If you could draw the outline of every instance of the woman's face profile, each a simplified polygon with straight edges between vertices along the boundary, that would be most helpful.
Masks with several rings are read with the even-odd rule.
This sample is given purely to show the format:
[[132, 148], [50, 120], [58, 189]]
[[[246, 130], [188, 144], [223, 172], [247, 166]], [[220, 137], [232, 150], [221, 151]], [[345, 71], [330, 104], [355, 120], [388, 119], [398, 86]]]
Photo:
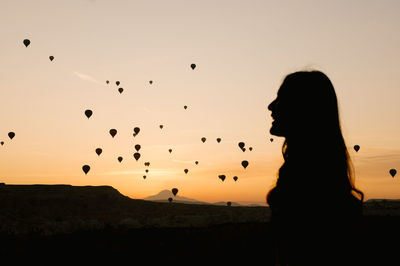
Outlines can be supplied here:
[[289, 121], [286, 114], [287, 112], [287, 107], [285, 107], [285, 100], [281, 93], [280, 94], [278, 90], [278, 94], [276, 98], [269, 104], [268, 109], [272, 112], [271, 115], [273, 119], [272, 125], [270, 129], [270, 133], [273, 135], [278, 136], [282, 136], [286, 137], [288, 132], [289, 126], [288, 128], [289, 122], [288, 124]]

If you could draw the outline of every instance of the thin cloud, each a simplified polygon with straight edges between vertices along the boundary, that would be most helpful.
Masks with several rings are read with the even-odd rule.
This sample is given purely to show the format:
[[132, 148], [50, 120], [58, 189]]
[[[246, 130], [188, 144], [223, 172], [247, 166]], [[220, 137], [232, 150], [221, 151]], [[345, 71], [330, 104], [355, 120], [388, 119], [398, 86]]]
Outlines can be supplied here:
[[81, 79], [87, 81], [100, 85], [104, 85], [93, 77], [89, 75], [77, 72], [77, 71], [72, 72]]

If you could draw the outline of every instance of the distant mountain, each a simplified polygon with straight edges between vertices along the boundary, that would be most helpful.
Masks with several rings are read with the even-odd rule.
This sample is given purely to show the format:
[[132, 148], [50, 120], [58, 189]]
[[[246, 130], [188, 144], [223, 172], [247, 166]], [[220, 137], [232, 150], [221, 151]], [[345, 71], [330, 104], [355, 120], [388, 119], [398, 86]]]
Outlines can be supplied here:
[[152, 201], [163, 202], [168, 201], [168, 198], [172, 198], [174, 203], [175, 202], [185, 203], [194, 204], [210, 204], [210, 203], [198, 201], [198, 200], [185, 197], [177, 195], [175, 197], [173, 194], [170, 190], [163, 190], [158, 193], [158, 194], [146, 197], [144, 200]]
[[[174, 196], [170, 190], [163, 190], [158, 193], [158, 194], [146, 197], [144, 200], [160, 202], [167, 202], [169, 197], [173, 198], [173, 202], [176, 202], [190, 204], [204, 204], [211, 205], [226, 206], [227, 202], [222, 201], [213, 203], [205, 202], [194, 199], [181, 196], [178, 195]], [[230, 206], [244, 206], [236, 202], [232, 202]]]

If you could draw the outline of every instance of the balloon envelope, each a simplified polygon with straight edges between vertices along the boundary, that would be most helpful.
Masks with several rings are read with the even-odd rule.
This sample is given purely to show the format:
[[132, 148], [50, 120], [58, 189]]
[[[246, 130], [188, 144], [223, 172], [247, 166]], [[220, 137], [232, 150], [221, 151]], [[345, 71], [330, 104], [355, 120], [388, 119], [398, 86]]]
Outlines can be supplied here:
[[184, 109], [187, 109], [187, 106], [185, 104]]
[[146, 166], [150, 166], [150, 162], [145, 162], [144, 165]]
[[246, 170], [246, 168], [248, 165], [249, 164], [247, 160], [243, 160], [241, 164], [242, 164], [242, 165]]
[[221, 140], [221, 139], [222, 138], [218, 138], [216, 139], [219, 144]]
[[239, 142], [238, 144], [239, 148], [243, 150], [243, 149], [245, 145], [245, 143], [243, 142]]
[[354, 149], [357, 153], [360, 148], [360, 146], [358, 145], [354, 145]]
[[115, 129], [110, 129], [109, 134], [110, 132], [110, 134], [114, 139], [114, 137], [117, 133], [117, 130]]
[[106, 80], [106, 84], [109, 84], [109, 80]]
[[143, 175], [143, 179], [146, 179], [146, 175]]
[[237, 178], [239, 177], [235, 176], [233, 178], [235, 182], [239, 179]]
[[270, 138], [270, 142], [273, 142], [273, 138]]
[[192, 63], [190, 66], [192, 69], [193, 71], [196, 67], [196, 64]]
[[85, 165], [81, 167], [83, 168], [82, 169], [86, 175], [89, 171], [90, 169], [90, 166], [89, 165]]
[[173, 152], [172, 151], [172, 149], [169, 149], [169, 153]]
[[96, 150], [95, 151], [98, 156], [100, 156], [101, 152], [102, 154], [102, 149], [100, 148], [96, 148]]
[[178, 192], [178, 189], [177, 188], [173, 188], [172, 191], [172, 192], [175, 197]]
[[195, 161], [195, 163], [197, 166], [199, 162], [197, 161]]
[[55, 56], [49, 56], [50, 61], [53, 61], [54, 57]]
[[140, 128], [139, 127], [135, 127], [134, 130], [134, 136], [135, 136], [140, 132]]
[[13, 132], [9, 132], [8, 135], [10, 139], [13, 139], [15, 137], [15, 133]]
[[163, 127], [163, 125], [158, 126], [160, 127], [161, 130]]
[[188, 172], [188, 169], [184, 169], [185, 174], [189, 173]]
[[120, 85], [120, 81], [116, 81], [116, 85], [119, 86]]
[[141, 149], [141, 145], [137, 144], [135, 146], [136, 151], [139, 151]]
[[123, 159], [123, 157], [119, 156], [118, 159], [119, 162], [121, 163]]
[[85, 115], [86, 115], [88, 119], [92, 116], [93, 113], [92, 110], [88, 109], [86, 110], [85, 111]]
[[253, 148], [251, 147], [249, 147], [249, 149], [251, 152]]
[[25, 39], [24, 38], [23, 43], [27, 48], [30, 44], [30, 40], [28, 39]]
[[201, 140], [203, 143], [207, 140], [206, 139], [205, 137], [202, 137]]
[[123, 88], [118, 88], [119, 93], [121, 94], [123, 92]]
[[136, 152], [137, 153], [133, 153], [135, 154], [133, 155], [137, 162], [138, 159], [139, 161], [140, 155], [141, 157], [140, 153]]
[[0, 144], [3, 145], [4, 145], [4, 141], [1, 141]]
[[151, 80], [148, 82], [151, 84], [154, 82]]
[[168, 199], [169, 202], [172, 202], [173, 200], [172, 196], [171, 198], [170, 196]]
[[395, 176], [397, 172], [396, 169], [390, 169], [389, 173], [390, 173], [393, 178]]
[[220, 175], [218, 176], [223, 182], [225, 180], [226, 176], [224, 175]]

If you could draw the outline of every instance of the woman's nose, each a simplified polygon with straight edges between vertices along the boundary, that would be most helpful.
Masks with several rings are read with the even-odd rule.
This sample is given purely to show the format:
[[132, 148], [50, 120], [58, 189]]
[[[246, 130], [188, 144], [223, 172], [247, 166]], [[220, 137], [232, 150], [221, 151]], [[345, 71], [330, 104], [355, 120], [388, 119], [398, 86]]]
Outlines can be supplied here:
[[273, 111], [273, 110], [276, 100], [272, 101], [268, 106], [268, 110]]

